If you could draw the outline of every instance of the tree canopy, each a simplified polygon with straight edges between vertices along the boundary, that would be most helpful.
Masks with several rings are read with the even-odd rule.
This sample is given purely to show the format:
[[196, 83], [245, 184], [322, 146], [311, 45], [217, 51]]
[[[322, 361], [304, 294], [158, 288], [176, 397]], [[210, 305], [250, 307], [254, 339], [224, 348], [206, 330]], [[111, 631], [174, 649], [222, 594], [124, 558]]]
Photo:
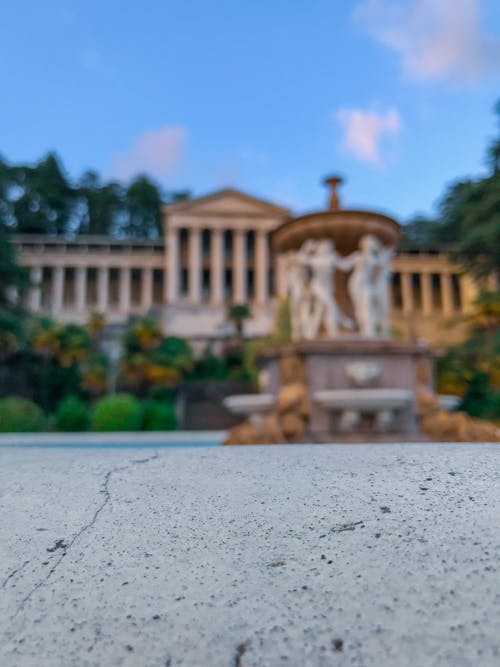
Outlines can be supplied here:
[[33, 165], [12, 165], [0, 157], [0, 224], [6, 229], [16, 233], [59, 235], [114, 235], [126, 238], [158, 238], [162, 234], [161, 211], [162, 202], [171, 202], [189, 198], [189, 192], [162, 192], [158, 184], [144, 174], [137, 175], [126, 185], [112, 180], [104, 182], [96, 171], [86, 171], [75, 183], [69, 178], [61, 161], [55, 153], [50, 153]]
[[489, 171], [483, 178], [458, 180], [448, 187], [438, 206], [438, 215], [435, 219], [422, 217], [415, 218], [404, 226], [400, 244], [401, 250], [422, 249], [431, 246], [445, 248], [453, 259], [467, 268], [480, 282], [500, 267], [500, 101], [495, 107], [498, 123], [498, 132], [487, 151], [487, 163]]

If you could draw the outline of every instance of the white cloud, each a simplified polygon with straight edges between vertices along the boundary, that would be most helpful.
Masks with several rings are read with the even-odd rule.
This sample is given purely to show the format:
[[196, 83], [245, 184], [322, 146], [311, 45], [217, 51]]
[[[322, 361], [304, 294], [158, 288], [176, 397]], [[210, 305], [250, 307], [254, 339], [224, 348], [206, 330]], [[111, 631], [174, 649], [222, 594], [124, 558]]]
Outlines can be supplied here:
[[458, 81], [474, 81], [490, 70], [500, 69], [500, 36], [490, 36], [480, 23], [480, 10], [481, 0], [360, 0], [355, 9], [355, 16], [373, 36], [377, 41], [394, 50], [400, 55], [404, 72], [410, 78], [420, 81], [446, 79]]
[[361, 161], [377, 164], [381, 162], [380, 146], [385, 134], [397, 134], [401, 127], [401, 118], [396, 108], [390, 108], [384, 113], [379, 113], [375, 111], [351, 108], [345, 108], [337, 112], [336, 117], [344, 132], [344, 144], [351, 153]]
[[147, 173], [161, 180], [171, 175], [178, 168], [183, 156], [186, 137], [186, 129], [180, 125], [169, 125], [158, 129], [145, 132], [136, 140], [129, 150], [115, 155], [113, 159], [113, 172], [117, 177], [125, 179], [132, 177], [140, 173]]

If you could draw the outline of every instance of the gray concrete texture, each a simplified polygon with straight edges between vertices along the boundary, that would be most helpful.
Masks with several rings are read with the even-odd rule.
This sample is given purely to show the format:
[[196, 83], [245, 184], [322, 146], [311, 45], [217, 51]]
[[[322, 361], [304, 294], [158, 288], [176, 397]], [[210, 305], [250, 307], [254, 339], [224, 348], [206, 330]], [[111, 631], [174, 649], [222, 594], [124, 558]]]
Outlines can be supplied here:
[[358, 666], [500, 666], [500, 523], [499, 446], [482, 444], [393, 444], [151, 449], [0, 448], [1, 524], [0, 666], [4, 667], [139, 666], [155, 667]]

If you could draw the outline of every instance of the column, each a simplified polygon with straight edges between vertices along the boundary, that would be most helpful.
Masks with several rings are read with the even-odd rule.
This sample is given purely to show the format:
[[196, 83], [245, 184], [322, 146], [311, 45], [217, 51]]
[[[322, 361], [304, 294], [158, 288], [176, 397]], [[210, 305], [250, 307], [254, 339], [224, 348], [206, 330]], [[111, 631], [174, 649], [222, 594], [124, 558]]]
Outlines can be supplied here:
[[43, 274], [42, 267], [38, 266], [32, 268], [30, 273], [31, 285], [29, 296], [29, 307], [32, 312], [39, 312], [41, 309], [42, 301], [41, 282], [42, 284]]
[[84, 311], [86, 307], [86, 290], [87, 272], [85, 267], [77, 267], [75, 274], [75, 306], [77, 311], [80, 312]]
[[129, 315], [130, 310], [130, 302], [131, 280], [131, 272], [130, 268], [126, 267], [120, 269], [119, 286], [119, 309], [121, 313]]
[[462, 313], [468, 314], [474, 311], [474, 302], [478, 294], [478, 290], [473, 278], [468, 274], [462, 274], [459, 279], [461, 297]]
[[411, 273], [405, 272], [401, 272], [401, 279], [402, 301], [402, 309], [403, 313], [408, 314], [412, 313], [414, 309], [413, 296], [413, 292], [412, 277]]
[[427, 272], [423, 272], [421, 275], [422, 303], [423, 315], [431, 315], [433, 311], [433, 303], [432, 282], [432, 278], [431, 274]]
[[282, 299], [287, 297], [287, 276], [286, 265], [287, 259], [285, 254], [281, 254], [276, 256], [276, 291], [278, 298]]
[[235, 230], [233, 234], [233, 259], [232, 263], [233, 271], [233, 303], [245, 303], [247, 299], [246, 290], [246, 273], [245, 250], [245, 232], [242, 230]]
[[52, 290], [51, 297], [52, 315], [58, 315], [63, 309], [64, 283], [64, 267], [58, 266], [53, 268], [52, 281]]
[[166, 281], [166, 300], [169, 304], [178, 301], [179, 285], [179, 233], [177, 229], [168, 227], [166, 237], [166, 265], [165, 269]]
[[224, 299], [223, 290], [223, 284], [225, 264], [225, 260], [223, 252], [223, 231], [219, 229], [214, 229], [211, 234], [210, 257], [210, 270], [211, 292], [211, 300], [214, 305], [221, 305]]
[[108, 310], [109, 304], [109, 271], [108, 267], [99, 267], [97, 274], [97, 308], [99, 312], [104, 314]]
[[258, 304], [267, 304], [269, 293], [269, 286], [268, 282], [269, 272], [269, 263], [268, 250], [267, 233], [259, 230], [256, 234], [256, 256], [255, 269], [256, 291], [256, 300]]
[[441, 273], [440, 280], [441, 284], [442, 306], [444, 315], [449, 315], [453, 313], [453, 295], [452, 290], [451, 275], [446, 272]]
[[188, 275], [189, 301], [194, 304], [199, 304], [201, 300], [201, 230], [196, 228], [190, 229], [189, 240]]
[[141, 308], [144, 313], [146, 313], [151, 309], [153, 301], [153, 270], [150, 268], [146, 268], [142, 270], [141, 291]]

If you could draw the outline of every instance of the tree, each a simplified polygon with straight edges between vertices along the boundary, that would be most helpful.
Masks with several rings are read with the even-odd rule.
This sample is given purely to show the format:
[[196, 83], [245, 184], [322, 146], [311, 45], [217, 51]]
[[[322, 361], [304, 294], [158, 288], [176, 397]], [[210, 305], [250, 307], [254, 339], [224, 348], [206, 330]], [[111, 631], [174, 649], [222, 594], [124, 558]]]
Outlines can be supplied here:
[[437, 239], [449, 245], [450, 257], [465, 266], [481, 283], [500, 267], [500, 104], [498, 102], [495, 109], [498, 116], [498, 124], [499, 134], [488, 150], [488, 162], [491, 172], [487, 177], [475, 180], [466, 180], [458, 181], [450, 187], [441, 201], [439, 223], [436, 231]]
[[[499, 136], [496, 137], [492, 142], [488, 150], [488, 162], [491, 170], [493, 174], [498, 174], [500, 171], [500, 131]], [[499, 127], [499, 131], [500, 129], [500, 99], [496, 104], [495, 109], [495, 114], [496, 112]]]
[[488, 177], [475, 181], [461, 181], [451, 187], [443, 200], [441, 208], [441, 224], [439, 232], [440, 239], [448, 243], [451, 258], [465, 266], [481, 283], [500, 266], [500, 171]]
[[31, 349], [34, 354], [34, 361], [32, 370], [34, 387], [40, 402], [45, 411], [53, 410], [63, 397], [68, 394], [78, 395], [81, 387], [82, 369], [92, 350], [92, 341], [90, 333], [85, 327], [74, 324], [63, 324], [46, 317], [41, 317], [34, 320], [31, 327], [30, 338]]
[[14, 176], [12, 168], [0, 155], [0, 229], [8, 229], [13, 223], [13, 213], [12, 208], [11, 193], [14, 183]]
[[147, 176], [142, 175], [135, 178], [129, 185], [125, 193], [125, 208], [127, 216], [127, 221], [124, 227], [124, 232], [128, 237], [143, 238], [157, 238], [162, 235], [161, 200], [159, 189]]
[[436, 246], [437, 228], [437, 223], [434, 219], [423, 216], [417, 216], [401, 227], [401, 235], [398, 244], [398, 249], [402, 251], [417, 250], [421, 250], [427, 248]]
[[6, 228], [0, 224], [0, 313], [20, 314], [20, 304], [21, 295], [25, 292], [29, 285], [29, 273], [27, 269], [18, 264], [15, 249], [10, 239], [10, 236]]
[[[441, 247], [447, 250], [451, 259], [463, 265], [481, 283], [500, 267], [500, 132], [488, 149], [487, 161], [490, 171], [485, 178], [458, 180], [447, 189], [438, 206], [438, 216], [434, 219], [419, 216], [403, 226], [399, 247], [402, 251], [430, 247]], [[500, 100], [495, 109], [500, 130]]]
[[89, 235], [110, 235], [118, 231], [123, 213], [123, 191], [120, 185], [114, 182], [102, 184], [97, 173], [92, 171], [86, 171], [82, 177], [77, 187], [78, 209], [78, 218], [77, 233]]
[[473, 416], [494, 419], [500, 419], [500, 290], [481, 293], [474, 304], [475, 308], [470, 318], [470, 332], [468, 338], [462, 343], [449, 347], [437, 360], [437, 370], [438, 388], [440, 392], [462, 395], [463, 399], [460, 408]]
[[176, 385], [185, 373], [193, 367], [193, 353], [188, 343], [183, 339], [172, 337], [164, 338], [161, 330], [155, 321], [150, 318], [140, 318], [126, 333], [124, 339], [124, 351], [120, 364], [122, 377], [128, 386], [132, 388], [141, 396], [145, 396], [158, 387], [172, 387]]
[[234, 326], [235, 326], [237, 338], [241, 341], [243, 337], [243, 327], [245, 319], [250, 318], [251, 314], [248, 304], [242, 303], [234, 303], [229, 305], [227, 313], [228, 319], [233, 322]]
[[66, 234], [69, 230], [69, 225], [75, 202], [74, 192], [65, 175], [58, 158], [54, 153], [50, 153], [33, 167], [24, 166], [12, 168], [13, 179], [20, 193], [14, 200], [12, 204], [13, 213], [16, 222], [15, 229], [21, 233], [58, 234]]

